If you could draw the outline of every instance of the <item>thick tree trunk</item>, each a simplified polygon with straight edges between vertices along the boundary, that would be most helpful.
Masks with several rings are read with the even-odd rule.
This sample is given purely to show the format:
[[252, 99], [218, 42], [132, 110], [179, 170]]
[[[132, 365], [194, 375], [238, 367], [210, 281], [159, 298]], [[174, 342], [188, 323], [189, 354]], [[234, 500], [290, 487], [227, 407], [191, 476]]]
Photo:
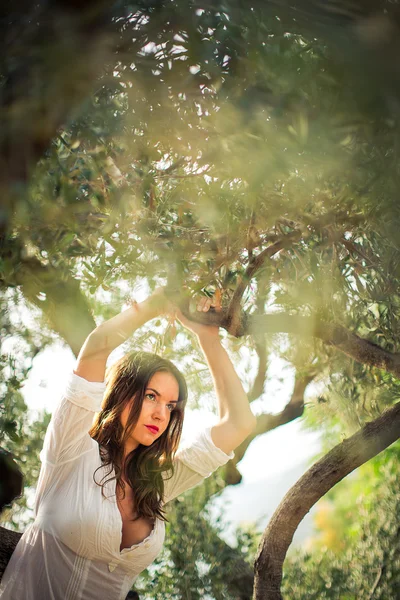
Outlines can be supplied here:
[[361, 430], [335, 447], [305, 473], [286, 495], [275, 512], [262, 537], [255, 563], [255, 571], [254, 600], [282, 600], [280, 589], [282, 577], [283, 562], [296, 530], [299, 524], [315, 503], [335, 485], [355, 469], [369, 460], [400, 438], [400, 401], [380, 417], [369, 423]]

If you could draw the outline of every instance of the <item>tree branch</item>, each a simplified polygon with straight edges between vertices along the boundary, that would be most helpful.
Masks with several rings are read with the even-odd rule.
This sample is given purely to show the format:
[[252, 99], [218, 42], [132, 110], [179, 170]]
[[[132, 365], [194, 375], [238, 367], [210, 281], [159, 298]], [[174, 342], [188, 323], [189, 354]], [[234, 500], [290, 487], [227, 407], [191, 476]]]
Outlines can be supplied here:
[[237, 284], [229, 305], [226, 317], [231, 331], [236, 331], [240, 326], [240, 307], [242, 298], [245, 291], [251, 280], [264, 264], [266, 260], [271, 258], [283, 249], [288, 247], [301, 238], [301, 231], [295, 231], [290, 233], [278, 240], [273, 244], [265, 249], [252, 259], [248, 265], [244, 274]]
[[23, 257], [23, 247], [18, 240], [11, 240], [0, 236], [0, 257], [11, 265], [6, 274], [0, 276], [0, 286], [19, 287], [25, 299], [38, 307], [47, 319], [50, 327], [66, 341], [75, 355], [77, 355], [85, 339], [96, 326], [88, 302], [81, 290], [79, 282], [73, 278], [69, 272], [62, 271], [50, 265], [45, 265], [35, 257]]
[[268, 355], [266, 343], [264, 335], [255, 339], [255, 349], [258, 356], [259, 360], [258, 370], [251, 389], [247, 395], [250, 403], [252, 402], [261, 396], [263, 392], [267, 372], [268, 362]]
[[37, 259], [33, 258], [21, 263], [14, 283], [20, 287], [25, 299], [37, 306], [43, 313], [47, 319], [51, 328], [63, 338], [76, 356], [88, 335], [96, 326], [87, 301], [80, 289], [79, 282], [71, 277], [61, 277], [59, 272], [55, 268], [42, 265]]
[[284, 313], [274, 313], [261, 316], [253, 316], [249, 318], [245, 328], [247, 334], [263, 331], [271, 333], [281, 332], [294, 334], [306, 337], [315, 337], [361, 363], [376, 367], [391, 373], [398, 377], [400, 376], [400, 354], [387, 351], [377, 345], [350, 332], [340, 325], [322, 321], [314, 318], [291, 315]]
[[366, 600], [372, 600], [373, 597], [382, 576], [384, 572], [384, 567], [383, 565], [379, 567], [375, 580]]
[[390, 352], [369, 341], [358, 336], [339, 325], [314, 318], [295, 315], [290, 315], [286, 313], [274, 313], [261, 315], [241, 313], [239, 322], [232, 327], [232, 322], [227, 311], [211, 313], [189, 313], [187, 305], [181, 307], [183, 314], [194, 321], [208, 325], [214, 325], [224, 328], [227, 332], [236, 337], [241, 337], [245, 335], [259, 335], [263, 332], [268, 333], [286, 333], [298, 335], [306, 338], [315, 337], [321, 340], [326, 344], [335, 348], [360, 363], [379, 368], [391, 373], [400, 378], [400, 354]]
[[294, 534], [299, 524], [315, 503], [335, 485], [350, 473], [385, 449], [400, 437], [400, 401], [378, 418], [368, 424], [355, 434], [338, 445], [309, 469], [288, 492], [273, 515], [262, 537], [255, 562], [255, 573], [254, 600], [283, 600], [280, 591], [283, 563]]

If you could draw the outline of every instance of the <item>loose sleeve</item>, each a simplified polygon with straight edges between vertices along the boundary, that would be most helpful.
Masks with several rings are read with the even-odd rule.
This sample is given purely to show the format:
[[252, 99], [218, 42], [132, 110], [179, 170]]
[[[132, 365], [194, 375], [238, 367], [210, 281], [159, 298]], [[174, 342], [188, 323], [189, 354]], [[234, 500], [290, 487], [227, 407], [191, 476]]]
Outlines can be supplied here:
[[172, 477], [164, 479], [164, 498], [166, 503], [198, 484], [205, 478], [209, 476], [221, 466], [233, 458], [234, 453], [227, 454], [214, 445], [211, 436], [211, 428], [207, 428], [198, 435], [191, 443], [180, 448], [177, 453], [174, 462], [174, 472]]
[[91, 427], [95, 413], [100, 410], [105, 388], [105, 382], [90, 382], [72, 373], [61, 400], [53, 412], [46, 434], [43, 447], [40, 456], [42, 462], [52, 465], [59, 465], [76, 459], [92, 449], [96, 443], [89, 435], [88, 431]]

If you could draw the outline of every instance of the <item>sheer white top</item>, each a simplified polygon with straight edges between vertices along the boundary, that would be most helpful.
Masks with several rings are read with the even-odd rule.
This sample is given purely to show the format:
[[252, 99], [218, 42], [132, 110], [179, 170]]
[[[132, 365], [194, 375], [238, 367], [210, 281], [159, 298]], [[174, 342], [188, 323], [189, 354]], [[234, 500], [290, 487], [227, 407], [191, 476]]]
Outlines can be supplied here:
[[[54, 412], [45, 437], [43, 449], [40, 455], [42, 464], [35, 497], [35, 519], [22, 536], [11, 558], [0, 585], [0, 600], [124, 600], [137, 575], [151, 563], [161, 550], [165, 534], [164, 522], [157, 519], [151, 534], [140, 543], [120, 551], [122, 522], [115, 495], [115, 480], [107, 483], [104, 490], [107, 498], [102, 497], [101, 487], [94, 482], [93, 475], [97, 467], [96, 480], [100, 482], [106, 470], [101, 463], [98, 444], [88, 434], [95, 413], [100, 410], [105, 384], [89, 382], [73, 373], [66, 391]], [[172, 478], [165, 480], [165, 503], [197, 484], [232, 457], [215, 446], [207, 429], [188, 445], [179, 449], [175, 459], [175, 470]]]

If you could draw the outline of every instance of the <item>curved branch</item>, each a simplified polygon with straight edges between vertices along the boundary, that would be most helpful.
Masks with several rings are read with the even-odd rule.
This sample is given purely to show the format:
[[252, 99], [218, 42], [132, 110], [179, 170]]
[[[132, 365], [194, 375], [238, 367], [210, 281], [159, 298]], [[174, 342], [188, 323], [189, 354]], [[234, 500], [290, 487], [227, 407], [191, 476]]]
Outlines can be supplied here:
[[251, 260], [244, 274], [237, 284], [229, 305], [227, 315], [227, 319], [231, 331], [236, 331], [240, 323], [240, 304], [244, 293], [251, 280], [254, 276], [264, 264], [266, 260], [271, 258], [283, 249], [289, 246], [300, 239], [301, 235], [301, 231], [295, 231], [290, 233], [278, 240], [273, 244], [265, 249]]
[[262, 537], [255, 562], [255, 575], [254, 600], [283, 600], [280, 591], [283, 563], [294, 534], [299, 524], [315, 503], [335, 485], [350, 473], [385, 449], [400, 437], [400, 401], [378, 418], [368, 424], [355, 434], [339, 444], [309, 469], [288, 492], [274, 513]]

